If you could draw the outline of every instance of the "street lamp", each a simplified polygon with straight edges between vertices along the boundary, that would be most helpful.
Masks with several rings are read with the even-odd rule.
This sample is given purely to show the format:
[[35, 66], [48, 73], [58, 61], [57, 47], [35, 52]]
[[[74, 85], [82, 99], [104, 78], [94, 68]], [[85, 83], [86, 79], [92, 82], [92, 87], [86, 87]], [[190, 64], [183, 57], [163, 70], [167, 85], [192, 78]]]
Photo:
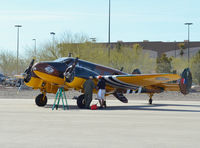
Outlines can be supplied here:
[[176, 41], [174, 41], [175, 53], [175, 59], [176, 57], [176, 52], [177, 46]]
[[188, 68], [189, 66], [189, 59], [190, 57], [189, 52], [190, 44], [189, 39], [190, 35], [189, 37], [190, 33], [189, 35], [190, 31], [190, 25], [194, 24], [192, 23], [184, 23], [184, 25], [188, 25]]
[[96, 38], [95, 37], [91, 37], [93, 38], [90, 38], [92, 42], [96, 42]]
[[108, 30], [108, 56], [110, 60], [110, 47], [111, 49], [110, 42], [110, 20], [111, 6], [111, 1], [109, 0], [109, 17]]
[[18, 65], [19, 51], [19, 28], [23, 26], [21, 25], [16, 25], [13, 27], [17, 27], [17, 75], [18, 73]]
[[36, 39], [32, 39], [34, 42], [34, 50], [35, 58], [37, 53], [36, 50]]
[[55, 33], [54, 32], [50, 32], [50, 33], [52, 36], [53, 46], [53, 51], [54, 49], [54, 45], [55, 39], [54, 35], [55, 37]]

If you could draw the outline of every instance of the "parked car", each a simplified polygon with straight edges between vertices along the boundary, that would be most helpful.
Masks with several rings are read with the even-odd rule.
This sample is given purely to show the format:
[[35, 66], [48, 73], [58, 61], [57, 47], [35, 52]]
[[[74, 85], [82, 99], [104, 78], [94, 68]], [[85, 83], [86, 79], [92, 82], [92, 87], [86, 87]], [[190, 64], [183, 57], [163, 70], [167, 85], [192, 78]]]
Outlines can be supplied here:
[[0, 84], [4, 84], [2, 83], [5, 82], [6, 76], [0, 73]]
[[17, 79], [12, 77], [7, 77], [5, 81], [4, 85], [9, 86], [15, 87], [14, 86], [16, 85]]

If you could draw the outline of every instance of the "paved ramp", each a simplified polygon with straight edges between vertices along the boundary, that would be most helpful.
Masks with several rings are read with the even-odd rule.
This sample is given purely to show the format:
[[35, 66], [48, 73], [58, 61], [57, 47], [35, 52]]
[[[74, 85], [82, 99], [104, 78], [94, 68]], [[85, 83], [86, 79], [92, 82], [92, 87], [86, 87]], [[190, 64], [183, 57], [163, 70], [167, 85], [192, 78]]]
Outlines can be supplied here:
[[200, 127], [200, 101], [156, 101], [154, 105], [148, 105], [145, 100], [131, 101], [127, 104], [124, 104], [116, 100], [108, 100], [107, 103], [109, 107], [105, 110], [81, 110], [77, 108], [74, 100], [69, 100], [70, 110], [63, 110], [61, 106], [58, 110], [51, 111], [53, 100], [49, 100], [49, 104], [44, 108], [36, 107], [33, 99], [0, 99], [0, 147], [5, 148], [46, 148], [56, 148], [60, 147], [79, 148], [121, 148], [146, 147], [151, 148], [160, 147], [175, 148], [179, 147], [183, 148], [194, 147], [199, 147]]

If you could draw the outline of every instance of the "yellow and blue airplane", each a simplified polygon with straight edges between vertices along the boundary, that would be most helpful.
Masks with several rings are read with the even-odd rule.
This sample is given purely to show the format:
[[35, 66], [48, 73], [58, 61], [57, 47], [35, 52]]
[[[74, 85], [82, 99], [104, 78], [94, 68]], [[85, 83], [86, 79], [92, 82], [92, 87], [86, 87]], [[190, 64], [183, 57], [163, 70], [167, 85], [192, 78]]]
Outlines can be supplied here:
[[[113, 95], [122, 102], [127, 103], [128, 99], [123, 95], [128, 92], [141, 93], [145, 93], [149, 95], [149, 104], [152, 104], [152, 98], [153, 94], [158, 93], [165, 91], [177, 91], [183, 93], [184, 95], [188, 94], [191, 87], [192, 81], [192, 76], [189, 68], [186, 68], [181, 75], [173, 74], [141, 74], [136, 70], [136, 74], [129, 74], [116, 69], [97, 64], [76, 58], [68, 57], [64, 57], [53, 61], [49, 61], [41, 62], [34, 64], [34, 58], [31, 62], [29, 66], [26, 70], [23, 75], [24, 81], [26, 85], [35, 89], [39, 89], [41, 93], [35, 99], [36, 104], [39, 106], [45, 106], [47, 103], [47, 93], [56, 93], [59, 87], [64, 87], [64, 91], [76, 90], [84, 93], [83, 86], [84, 82], [90, 77], [88, 76], [93, 76], [93, 80], [96, 85], [99, 77], [97, 76], [101, 76], [106, 82], [106, 95]], [[84, 108], [84, 96], [82, 93], [77, 99], [77, 104], [79, 108]], [[94, 89], [94, 93], [96, 93], [96, 89]]]

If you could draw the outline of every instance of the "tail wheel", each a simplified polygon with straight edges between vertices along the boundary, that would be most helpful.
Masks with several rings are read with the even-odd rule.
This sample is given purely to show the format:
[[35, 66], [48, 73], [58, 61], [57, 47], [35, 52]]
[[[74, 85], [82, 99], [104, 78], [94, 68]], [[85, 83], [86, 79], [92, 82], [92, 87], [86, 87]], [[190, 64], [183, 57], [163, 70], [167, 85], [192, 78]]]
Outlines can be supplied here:
[[80, 108], [85, 108], [85, 103], [84, 94], [80, 95], [77, 99], [77, 106]]
[[47, 103], [47, 99], [46, 95], [42, 94], [39, 94], [35, 99], [35, 101], [36, 105], [41, 107], [46, 105]]

